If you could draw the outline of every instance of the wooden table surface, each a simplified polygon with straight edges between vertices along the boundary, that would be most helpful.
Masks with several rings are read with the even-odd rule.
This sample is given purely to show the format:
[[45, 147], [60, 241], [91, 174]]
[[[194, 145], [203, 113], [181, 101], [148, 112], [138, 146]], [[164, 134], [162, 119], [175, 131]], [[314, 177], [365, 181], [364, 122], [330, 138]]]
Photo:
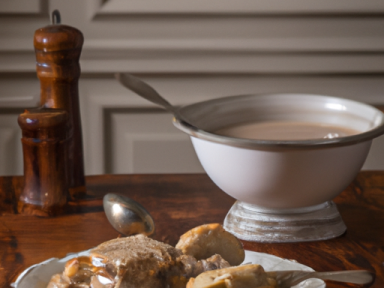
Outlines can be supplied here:
[[[175, 246], [180, 235], [191, 228], [205, 223], [222, 222], [234, 200], [217, 188], [205, 174], [169, 175], [110, 175], [90, 176], [86, 178], [88, 198], [71, 204], [67, 214], [53, 218], [41, 218], [17, 214], [17, 199], [23, 184], [23, 177], [0, 177], [0, 287], [9, 287], [11, 282], [27, 267], [52, 257], [63, 257], [69, 252], [77, 252], [91, 248], [106, 240], [118, 237], [118, 233], [109, 225], [102, 208], [102, 196], [109, 192], [122, 193], [141, 203], [152, 215], [156, 224], [155, 238]], [[319, 271], [355, 269], [367, 269], [376, 272], [376, 280], [372, 287], [384, 288], [384, 172], [366, 171], [360, 173], [355, 180], [335, 201], [348, 229], [344, 235], [335, 239], [315, 242], [279, 244], [267, 244], [243, 242], [246, 249], [268, 253], [284, 258], [294, 259]], [[352, 285], [328, 282], [326, 287], [357, 287]]]

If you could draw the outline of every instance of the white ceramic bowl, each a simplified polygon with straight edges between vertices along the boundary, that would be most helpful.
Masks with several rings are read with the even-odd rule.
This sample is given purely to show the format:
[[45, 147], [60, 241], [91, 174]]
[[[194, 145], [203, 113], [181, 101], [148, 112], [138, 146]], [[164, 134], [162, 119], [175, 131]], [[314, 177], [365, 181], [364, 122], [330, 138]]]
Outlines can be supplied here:
[[[369, 105], [350, 100], [327, 96], [296, 94], [275, 94], [271, 95], [250, 95], [226, 97], [193, 104], [179, 108], [180, 119], [175, 118], [174, 123], [176, 127], [189, 134], [201, 164], [209, 176], [222, 190], [236, 199], [253, 205], [262, 209], [295, 209], [316, 206], [333, 199], [349, 185], [362, 167], [370, 148], [372, 139], [384, 133], [384, 116], [382, 112]], [[217, 135], [212, 132], [227, 126], [244, 122], [259, 121], [279, 121], [281, 120], [331, 124], [358, 130], [359, 134], [340, 138], [293, 141], [254, 140], [234, 138]]]

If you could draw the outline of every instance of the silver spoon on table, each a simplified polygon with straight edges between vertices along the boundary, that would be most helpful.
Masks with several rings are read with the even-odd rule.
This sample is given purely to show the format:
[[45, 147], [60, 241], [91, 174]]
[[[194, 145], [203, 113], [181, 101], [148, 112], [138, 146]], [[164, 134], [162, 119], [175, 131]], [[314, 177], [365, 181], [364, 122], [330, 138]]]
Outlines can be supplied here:
[[124, 235], [127, 236], [138, 234], [143, 234], [147, 236], [153, 234], [155, 229], [155, 225], [153, 219], [148, 211], [141, 205], [137, 202], [125, 196], [112, 193], [109, 193], [104, 196], [103, 200], [103, 204], [104, 210], [108, 220], [115, 230]]

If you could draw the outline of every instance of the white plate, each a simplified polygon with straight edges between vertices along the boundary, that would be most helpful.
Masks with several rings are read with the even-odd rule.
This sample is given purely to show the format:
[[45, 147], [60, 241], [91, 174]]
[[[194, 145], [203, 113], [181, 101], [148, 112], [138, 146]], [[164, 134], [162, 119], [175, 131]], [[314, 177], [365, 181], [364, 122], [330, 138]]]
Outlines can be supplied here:
[[[246, 250], [245, 259], [243, 263], [247, 263], [251, 262], [253, 264], [258, 264], [262, 266], [266, 271], [287, 270], [296, 270], [311, 271], [315, 271], [309, 267], [299, 263], [297, 261], [284, 259], [270, 254], [261, 253], [257, 252], [249, 251]], [[298, 288], [325, 288], [326, 286], [324, 281], [319, 279], [308, 279], [293, 287]]]
[[[65, 263], [70, 259], [80, 256], [88, 256], [90, 250], [89, 250], [78, 253], [72, 253], [61, 259], [56, 258], [52, 258], [38, 264], [36, 264], [28, 268], [20, 274], [16, 281], [16, 282], [11, 285], [16, 288], [46, 288], [47, 285], [52, 275], [60, 273], [64, 270]], [[283, 270], [295, 270], [314, 271], [309, 267], [291, 260], [284, 259], [268, 254], [250, 251], [246, 251], [244, 263], [250, 263], [262, 265], [266, 271]], [[322, 280], [316, 279], [309, 279], [293, 287], [302, 288], [326, 288], [325, 284]]]

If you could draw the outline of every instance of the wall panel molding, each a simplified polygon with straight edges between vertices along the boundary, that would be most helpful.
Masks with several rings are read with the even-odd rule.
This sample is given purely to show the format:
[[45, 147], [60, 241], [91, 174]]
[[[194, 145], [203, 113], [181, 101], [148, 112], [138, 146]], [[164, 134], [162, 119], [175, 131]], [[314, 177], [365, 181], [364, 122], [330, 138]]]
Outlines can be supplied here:
[[[288, 2], [284, 0], [196, 0], [192, 1], [180, 0], [89, 0], [82, 2], [71, 0], [64, 1], [28, 0], [4, 0], [0, 4], [0, 10], [7, 15], [18, 12], [42, 13], [49, 2], [49, 9], [58, 9], [62, 11], [63, 23], [77, 27], [84, 32], [85, 40], [81, 61], [82, 73], [99, 74], [126, 71], [134, 73], [231, 73], [285, 74], [384, 73], [383, 57], [384, 53], [384, 0], [363, 1], [359, 0], [294, 0]], [[41, 27], [42, 19], [37, 20], [32, 17], [13, 19], [0, 19], [0, 24], [7, 25], [16, 31], [11, 33], [0, 39], [0, 73], [35, 73], [35, 57], [33, 47], [33, 31], [27, 36], [24, 31], [31, 30], [32, 24], [36, 23], [36, 29]], [[218, 13], [223, 15], [202, 15], [205, 13]], [[101, 19], [91, 15], [107, 15]], [[168, 17], [167, 13], [176, 14]], [[131, 13], [138, 15], [129, 17]], [[48, 18], [44, 26], [49, 24]]]
[[[333, 41], [329, 39], [300, 39], [295, 42], [285, 39], [250, 40], [246, 39], [225, 39], [214, 41], [205, 39], [163, 40], [114, 41], [86, 40], [80, 61], [82, 73], [112, 73], [124, 71], [135, 73], [257, 73], [280, 74], [318, 74], [341, 73], [347, 74], [364, 73], [384, 73], [384, 39], [373, 38], [366, 40], [357, 39], [340, 39]], [[7, 73], [35, 73], [35, 58], [34, 51], [26, 46], [20, 45], [20, 41], [15, 41], [14, 47], [18, 47], [18, 51], [11, 50], [12, 43], [8, 42], [5, 48], [0, 46], [0, 72]]]
[[35, 107], [39, 100], [39, 98], [36, 93], [36, 95], [28, 95], [8, 96], [1, 96], [0, 99], [0, 107], [3, 108], [20, 108]]
[[[159, 107], [138, 96], [121, 86], [113, 79], [98, 79], [86, 78], [80, 81], [81, 109], [84, 139], [86, 170], [87, 174], [118, 173], [127, 173], [134, 170], [134, 164], [129, 162], [134, 152], [128, 148], [133, 146], [134, 138], [141, 138], [132, 132], [126, 133], [127, 126], [138, 126], [144, 123], [149, 126], [157, 121], [149, 120], [151, 115], [166, 114]], [[224, 76], [214, 75], [167, 75], [147, 76], [143, 75], [139, 77], [154, 87], [174, 105], [183, 105], [223, 96], [256, 93], [311, 93], [327, 95], [332, 95], [375, 104], [383, 103], [384, 76], [292, 76], [228, 75]], [[370, 160], [365, 164], [365, 169], [372, 167], [382, 167], [379, 161], [380, 157], [370, 156]], [[163, 134], [166, 139], [174, 139], [170, 133], [178, 133], [177, 129], [173, 127], [154, 139], [160, 142]], [[148, 121], [137, 121], [128, 117], [137, 113], [148, 114]], [[382, 140], [373, 145], [375, 153], [380, 154]], [[111, 117], [118, 117], [119, 125], [110, 122]], [[171, 125], [171, 115], [168, 116], [166, 125]], [[106, 157], [111, 160], [106, 161]]]
[[[116, 132], [116, 136], [112, 140], [113, 149], [110, 152], [110, 157], [112, 161], [109, 172], [114, 174], [137, 173], [203, 173], [204, 171], [201, 166], [194, 151], [189, 137], [176, 129], [171, 133], [165, 129], [159, 129], [155, 132], [149, 130], [153, 124], [149, 121], [146, 122], [147, 129], [139, 133], [135, 133], [129, 132], [127, 128], [130, 123], [125, 120], [130, 118], [130, 114], [111, 115], [120, 121], [124, 122], [120, 125], [114, 125]], [[166, 115], [166, 123], [163, 127], [169, 126], [171, 117], [170, 115]]]
[[[266, 38], [260, 39], [238, 38], [221, 38], [211, 39], [199, 38], [157, 39], [108, 39], [108, 41], [101, 39], [85, 39], [83, 50], [84, 57], [112, 57], [114, 53], [117, 53], [116, 57], [128, 56], [123, 54], [135, 53], [141, 52], [143, 56], [158, 53], [171, 53], [176, 51], [188, 53], [226, 52], [231, 53], [304, 53], [384, 53], [384, 39], [375, 37], [336, 38], [326, 37], [318, 38], [314, 37], [298, 38], [293, 39], [281, 38]], [[31, 39], [7, 39], [9, 40], [0, 42], [0, 53], [5, 54], [34, 54], [34, 51]]]
[[[126, 116], [144, 112], [148, 115], [162, 115], [166, 114], [159, 107], [132, 93], [120, 85], [112, 78], [82, 78], [80, 82], [80, 103], [83, 134], [85, 168], [87, 174], [119, 173], [135, 171], [135, 163], [130, 163], [130, 159], [134, 152], [127, 150], [130, 143], [143, 143], [150, 144], [147, 136], [136, 136], [132, 138], [133, 132], [126, 133], [126, 125], [137, 126], [141, 123]], [[311, 93], [337, 96], [373, 104], [384, 104], [384, 76], [322, 76], [226, 75], [141, 75], [140, 77], [154, 87], [174, 105], [182, 105], [215, 98], [223, 96], [256, 93]], [[15, 106], [11, 114], [9, 108], [0, 109], [1, 130], [8, 131], [1, 134], [2, 140], [0, 150], [6, 153], [0, 155], [0, 159], [9, 159], [4, 162], [0, 161], [4, 171], [9, 174], [22, 173], [22, 158], [20, 140], [21, 131], [17, 123], [17, 116], [21, 112], [22, 104], [11, 101], [7, 105]], [[168, 128], [159, 135], [155, 133], [152, 143], [171, 143], [181, 143], [185, 145], [187, 141], [174, 134], [180, 131], [171, 126], [171, 115], [165, 115], [167, 124], [161, 124]], [[363, 169], [384, 169], [382, 158], [382, 145], [384, 137], [374, 141], [372, 153]], [[7, 88], [10, 92], [17, 87], [16, 95], [22, 95], [23, 89], [38, 92], [38, 85], [35, 90], [32, 81], [26, 78], [24, 83], [32, 82], [20, 90], [23, 85], [21, 80], [16, 81]], [[109, 121], [112, 116], [121, 115], [119, 127]], [[124, 153], [120, 158], [116, 158], [116, 149]], [[149, 120], [145, 124], [149, 127], [157, 121]], [[17, 160], [7, 164], [13, 156]], [[138, 171], [142, 171], [142, 166], [137, 166]], [[6, 87], [1, 80], [0, 87]], [[161, 157], [155, 161], [159, 165]], [[117, 132], [110, 131], [117, 127]], [[143, 148], [138, 155], [143, 155]], [[112, 155], [115, 159], [110, 162]], [[13, 98], [12, 94], [6, 97]], [[1, 158], [5, 154], [7, 158]]]
[[[83, 32], [85, 40], [80, 62], [82, 73], [79, 86], [86, 174], [93, 174], [144, 171], [143, 166], [128, 162], [133, 156], [140, 160], [152, 144], [165, 150], [166, 146], [178, 147], [184, 140], [175, 134], [168, 123], [163, 122], [157, 129], [162, 132], [157, 134], [150, 129], [151, 120], [145, 121], [147, 135], [137, 134], [135, 129], [141, 124], [131, 120], [131, 115], [146, 109], [148, 117], [157, 116], [160, 120], [159, 108], [125, 89], [112, 77], [114, 72], [127, 72], [134, 73], [154, 87], [174, 105], [182, 105], [223, 96], [256, 93], [309, 93], [338, 96], [374, 104], [384, 104], [384, 0], [378, 0], [237, 0], [45, 0], [0, 0], [0, 9], [0, 116], [4, 137], [1, 143], [0, 156], [8, 162], [17, 156], [17, 165], [13, 163], [0, 173], [19, 173], [22, 157], [18, 147], [20, 130], [16, 122], [19, 109], [36, 106], [39, 99], [39, 82], [36, 75], [33, 35], [35, 30], [50, 24], [49, 13], [55, 8], [61, 12], [63, 23], [78, 28]], [[384, 163], [378, 155], [384, 155], [382, 147], [383, 139], [373, 146], [373, 153], [365, 168], [384, 169]], [[125, 160], [119, 158], [113, 159], [115, 146], [123, 153], [127, 152]], [[116, 128], [111, 118], [122, 122], [117, 134], [110, 131]], [[136, 153], [128, 150], [129, 145], [139, 147]], [[133, 124], [134, 131], [125, 128]]]
[[23, 165], [22, 160], [23, 158], [21, 140], [21, 131], [16, 121], [18, 114], [0, 114], [0, 119], [0, 175], [23, 175]]
[[100, 7], [96, 14], [98, 15], [146, 13], [189, 13], [195, 13], [234, 14], [294, 14], [292, 15], [304, 14], [376, 14], [384, 12], [384, 3], [379, 0], [362, 1], [356, 0], [292, 0], [288, 1], [282, 0], [239, 0], [235, 1], [229, 0], [197, 0], [191, 1], [181, 0], [108, 0], [99, 2]]
[[39, 15], [45, 13], [46, 13], [46, 0], [1, 0], [0, 3], [0, 14], [6, 14], [11, 15], [18, 14]]
[[25, 77], [25, 75], [22, 77], [12, 77], [8, 74], [7, 76], [0, 77], [0, 109], [6, 109], [8, 110], [14, 108], [20, 109], [32, 107], [35, 107], [40, 100], [40, 89], [38, 81], [36, 76], [32, 77]]

